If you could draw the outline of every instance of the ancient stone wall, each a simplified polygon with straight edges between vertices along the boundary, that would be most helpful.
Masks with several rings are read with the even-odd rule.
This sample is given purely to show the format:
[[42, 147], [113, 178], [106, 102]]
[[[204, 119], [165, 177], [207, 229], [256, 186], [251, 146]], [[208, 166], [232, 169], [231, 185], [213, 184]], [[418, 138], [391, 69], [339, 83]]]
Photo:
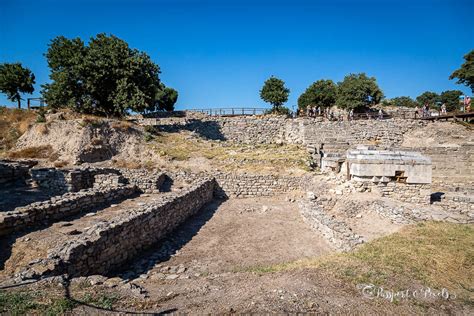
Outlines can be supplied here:
[[190, 216], [198, 212], [204, 205], [212, 200], [215, 182], [213, 179], [202, 179], [198, 182], [174, 194], [165, 196], [161, 199], [149, 204], [141, 206], [113, 219], [109, 222], [98, 223], [79, 235], [76, 240], [50, 251], [49, 260], [54, 267], [51, 272], [52, 274], [67, 273], [72, 276], [76, 276], [92, 274], [105, 274], [118, 268], [123, 262], [133, 259], [138, 252], [150, 246], [164, 237]]
[[343, 251], [347, 251], [364, 242], [363, 238], [353, 233], [349, 227], [344, 222], [336, 220], [335, 218], [327, 214], [324, 210], [324, 206], [320, 204], [321, 202], [313, 198], [300, 201], [300, 211], [303, 218], [313, 229], [321, 233], [326, 240], [337, 250]]
[[218, 185], [218, 189], [217, 195], [224, 195], [230, 197], [242, 198], [264, 196], [270, 196], [296, 190], [300, 189], [303, 181], [304, 183], [304, 177], [275, 176], [271, 175], [231, 174], [233, 173], [218, 173], [214, 175]]
[[0, 185], [12, 182], [23, 179], [23, 180], [27, 178], [30, 167], [31, 169], [31, 164], [27, 163], [8, 161], [0, 161]]
[[0, 214], [0, 236], [5, 235], [13, 231], [19, 230], [25, 227], [37, 225], [44, 221], [52, 221], [56, 220], [87, 211], [91, 210], [98, 206], [131, 196], [137, 192], [135, 186], [126, 186], [112, 187], [100, 189], [89, 189], [71, 193], [67, 193], [61, 196], [54, 197], [46, 201], [33, 203], [23, 207], [17, 207], [13, 211]]
[[380, 182], [376, 183], [370, 182], [352, 182], [355, 187], [363, 186], [370, 187], [371, 191], [379, 193], [383, 197], [389, 197], [401, 201], [410, 203], [421, 204], [430, 204], [431, 198], [431, 184], [413, 184], [393, 182]]
[[474, 143], [467, 143], [460, 146], [452, 146], [448, 147], [440, 146], [425, 148], [416, 148], [420, 151], [432, 159], [432, 167], [433, 178], [439, 183], [445, 182], [449, 184], [456, 183], [464, 183], [465, 185], [470, 183], [471, 187], [474, 187]]
[[158, 191], [165, 179], [164, 173], [151, 172], [146, 170], [142, 170], [103, 168], [82, 168], [68, 169], [43, 168], [39, 169], [31, 169], [31, 176], [38, 186], [61, 194], [68, 192], [76, 192], [80, 190], [93, 187], [100, 188], [106, 187], [109, 185], [126, 184], [130, 184], [135, 186], [143, 192], [150, 193]]

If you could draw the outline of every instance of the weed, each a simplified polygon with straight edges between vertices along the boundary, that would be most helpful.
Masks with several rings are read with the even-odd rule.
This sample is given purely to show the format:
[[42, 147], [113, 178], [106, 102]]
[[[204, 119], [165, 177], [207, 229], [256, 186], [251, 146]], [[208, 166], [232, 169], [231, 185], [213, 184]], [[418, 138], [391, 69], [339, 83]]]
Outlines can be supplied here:
[[12, 315], [18, 315], [25, 314], [29, 311], [37, 309], [40, 305], [33, 301], [34, 297], [32, 293], [26, 292], [12, 292], [0, 291], [0, 313], [8, 313]]
[[88, 294], [85, 294], [82, 300], [84, 303], [92, 305], [101, 308], [110, 310], [113, 308], [113, 304], [118, 301], [119, 297], [118, 295], [114, 294], [109, 294], [91, 295], [90, 293], [86, 293]]

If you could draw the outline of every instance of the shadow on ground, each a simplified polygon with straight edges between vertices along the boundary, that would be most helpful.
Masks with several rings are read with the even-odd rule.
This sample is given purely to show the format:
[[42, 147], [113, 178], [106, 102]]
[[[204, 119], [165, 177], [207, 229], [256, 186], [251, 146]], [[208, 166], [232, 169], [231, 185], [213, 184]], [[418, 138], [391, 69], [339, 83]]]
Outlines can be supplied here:
[[196, 214], [192, 216], [179, 226], [167, 237], [150, 248], [142, 252], [142, 254], [134, 260], [125, 264], [123, 269], [111, 273], [108, 277], [119, 277], [126, 280], [134, 279], [150, 270], [157, 264], [168, 260], [190, 241], [213, 216], [225, 199], [215, 199], [205, 206]]

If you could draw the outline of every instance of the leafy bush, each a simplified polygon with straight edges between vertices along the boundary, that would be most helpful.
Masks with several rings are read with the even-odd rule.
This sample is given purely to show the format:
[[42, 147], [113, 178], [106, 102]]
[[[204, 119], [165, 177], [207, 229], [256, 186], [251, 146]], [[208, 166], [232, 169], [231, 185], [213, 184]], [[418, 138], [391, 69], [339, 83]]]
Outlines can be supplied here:
[[46, 118], [45, 116], [46, 112], [43, 107], [40, 107], [39, 111], [38, 109], [38, 114], [36, 119], [36, 123], [44, 123], [46, 122]]

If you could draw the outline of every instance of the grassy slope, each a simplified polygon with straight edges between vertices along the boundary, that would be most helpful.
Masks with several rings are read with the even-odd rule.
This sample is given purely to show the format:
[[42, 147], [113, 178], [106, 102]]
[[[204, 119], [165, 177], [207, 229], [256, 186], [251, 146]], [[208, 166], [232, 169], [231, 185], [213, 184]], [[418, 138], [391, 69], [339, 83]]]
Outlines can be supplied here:
[[281, 172], [286, 169], [307, 170], [308, 153], [303, 148], [293, 145], [261, 144], [257, 145], [237, 144], [226, 142], [215, 142], [193, 137], [188, 133], [182, 132], [180, 133], [160, 133], [156, 135], [150, 140], [150, 144], [160, 156], [166, 159], [180, 161], [186, 161], [193, 158], [205, 158], [210, 160], [214, 166], [221, 170], [230, 171], [243, 170], [251, 172]]
[[37, 113], [33, 111], [5, 108], [0, 106], [0, 154], [8, 150], [13, 147], [16, 141], [29, 127], [36, 119]]
[[474, 225], [465, 225], [439, 222], [427, 222], [409, 226], [396, 233], [370, 242], [352, 252], [334, 255], [317, 259], [310, 259], [269, 267], [258, 267], [253, 270], [257, 272], [272, 272], [303, 268], [316, 268], [353, 284], [370, 284], [398, 291], [420, 286], [440, 289], [445, 288], [456, 295], [462, 302], [472, 304], [473, 300], [474, 270]]

